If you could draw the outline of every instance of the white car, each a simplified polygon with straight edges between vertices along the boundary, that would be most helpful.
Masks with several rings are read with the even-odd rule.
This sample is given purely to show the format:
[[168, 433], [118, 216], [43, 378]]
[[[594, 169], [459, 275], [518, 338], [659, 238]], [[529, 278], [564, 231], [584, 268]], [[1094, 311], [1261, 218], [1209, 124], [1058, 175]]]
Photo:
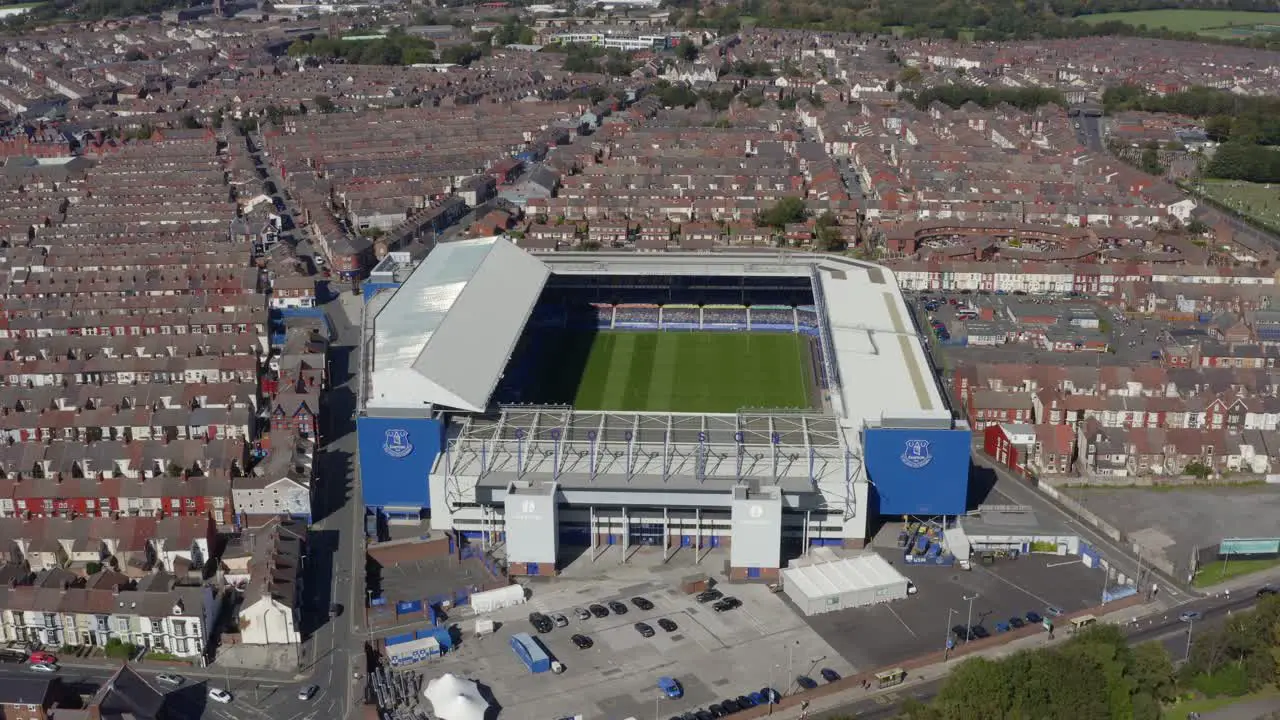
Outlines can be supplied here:
[[580, 620], [588, 620], [592, 618], [591, 614], [587, 610], [577, 607], [573, 609], [574, 616]]
[[563, 627], [568, 626], [569, 622], [567, 618], [564, 614], [560, 613], [554, 613], [550, 616], [557, 627]]
[[210, 699], [223, 704], [228, 704], [232, 702], [232, 695], [226, 690], [219, 688], [210, 688], [208, 692], [208, 696]]
[[168, 673], [162, 673], [156, 676], [157, 681], [161, 683], [176, 686], [182, 685], [185, 681], [184, 676]]
[[298, 697], [299, 700], [309, 700], [319, 692], [319, 686], [313, 684], [299, 690]]
[[53, 673], [58, 671], [59, 667], [53, 663], [34, 663], [29, 666], [31, 670], [44, 673]]

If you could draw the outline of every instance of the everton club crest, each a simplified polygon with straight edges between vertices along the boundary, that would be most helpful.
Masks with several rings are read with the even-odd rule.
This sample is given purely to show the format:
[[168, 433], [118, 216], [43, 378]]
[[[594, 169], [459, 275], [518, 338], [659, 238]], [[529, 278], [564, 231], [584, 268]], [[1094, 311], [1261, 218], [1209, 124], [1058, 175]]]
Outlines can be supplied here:
[[410, 455], [413, 450], [413, 446], [409, 441], [409, 434], [407, 430], [403, 429], [387, 429], [385, 435], [383, 449], [386, 455], [396, 459], [401, 459]]
[[905, 445], [905, 449], [900, 459], [905, 466], [912, 469], [920, 469], [928, 465], [933, 459], [930, 449], [930, 444], [927, 440], [914, 439], [906, 441]]

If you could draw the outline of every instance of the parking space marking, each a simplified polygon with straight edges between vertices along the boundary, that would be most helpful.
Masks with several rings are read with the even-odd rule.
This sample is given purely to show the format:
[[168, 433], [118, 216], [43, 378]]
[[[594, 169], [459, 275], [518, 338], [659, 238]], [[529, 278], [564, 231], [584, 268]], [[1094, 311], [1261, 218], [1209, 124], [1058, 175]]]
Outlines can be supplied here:
[[884, 606], [913, 637], [919, 637], [912, 629], [890, 605], [886, 603]]
[[978, 569], [990, 576], [995, 578], [1009, 586], [1042, 603], [1046, 606], [1051, 606], [1053, 603], [1028, 589], [1021, 586], [993, 572], [978, 567]]

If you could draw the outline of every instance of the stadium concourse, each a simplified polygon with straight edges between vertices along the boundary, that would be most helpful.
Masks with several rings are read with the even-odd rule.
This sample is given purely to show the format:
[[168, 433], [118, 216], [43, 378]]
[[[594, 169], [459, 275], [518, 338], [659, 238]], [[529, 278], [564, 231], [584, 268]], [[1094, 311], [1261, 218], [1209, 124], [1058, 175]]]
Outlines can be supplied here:
[[429, 517], [432, 529], [452, 531], [505, 555], [511, 574], [555, 574], [568, 546], [589, 547], [593, 559], [608, 546], [661, 548], [665, 558], [684, 547], [698, 556], [723, 548], [731, 577], [775, 579], [787, 556], [815, 545], [863, 546], [877, 516], [947, 516], [965, 512], [971, 432], [947, 408], [910, 315], [890, 270], [839, 256], [789, 253], [638, 254], [605, 252], [530, 254], [501, 237], [442, 243], [416, 267], [394, 252], [375, 269], [364, 315], [359, 410], [359, 464], [367, 509], [391, 519]]

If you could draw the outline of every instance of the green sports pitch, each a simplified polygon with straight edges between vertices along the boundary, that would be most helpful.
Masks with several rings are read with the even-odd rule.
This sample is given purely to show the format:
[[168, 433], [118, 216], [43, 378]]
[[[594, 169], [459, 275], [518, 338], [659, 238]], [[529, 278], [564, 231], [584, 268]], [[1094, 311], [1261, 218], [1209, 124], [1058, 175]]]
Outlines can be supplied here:
[[736, 412], [743, 409], [815, 409], [815, 364], [810, 339], [800, 334], [735, 332], [643, 332], [621, 331], [581, 332], [555, 331], [540, 333], [536, 372], [526, 400], [543, 403], [571, 403], [576, 409], [661, 412]]

